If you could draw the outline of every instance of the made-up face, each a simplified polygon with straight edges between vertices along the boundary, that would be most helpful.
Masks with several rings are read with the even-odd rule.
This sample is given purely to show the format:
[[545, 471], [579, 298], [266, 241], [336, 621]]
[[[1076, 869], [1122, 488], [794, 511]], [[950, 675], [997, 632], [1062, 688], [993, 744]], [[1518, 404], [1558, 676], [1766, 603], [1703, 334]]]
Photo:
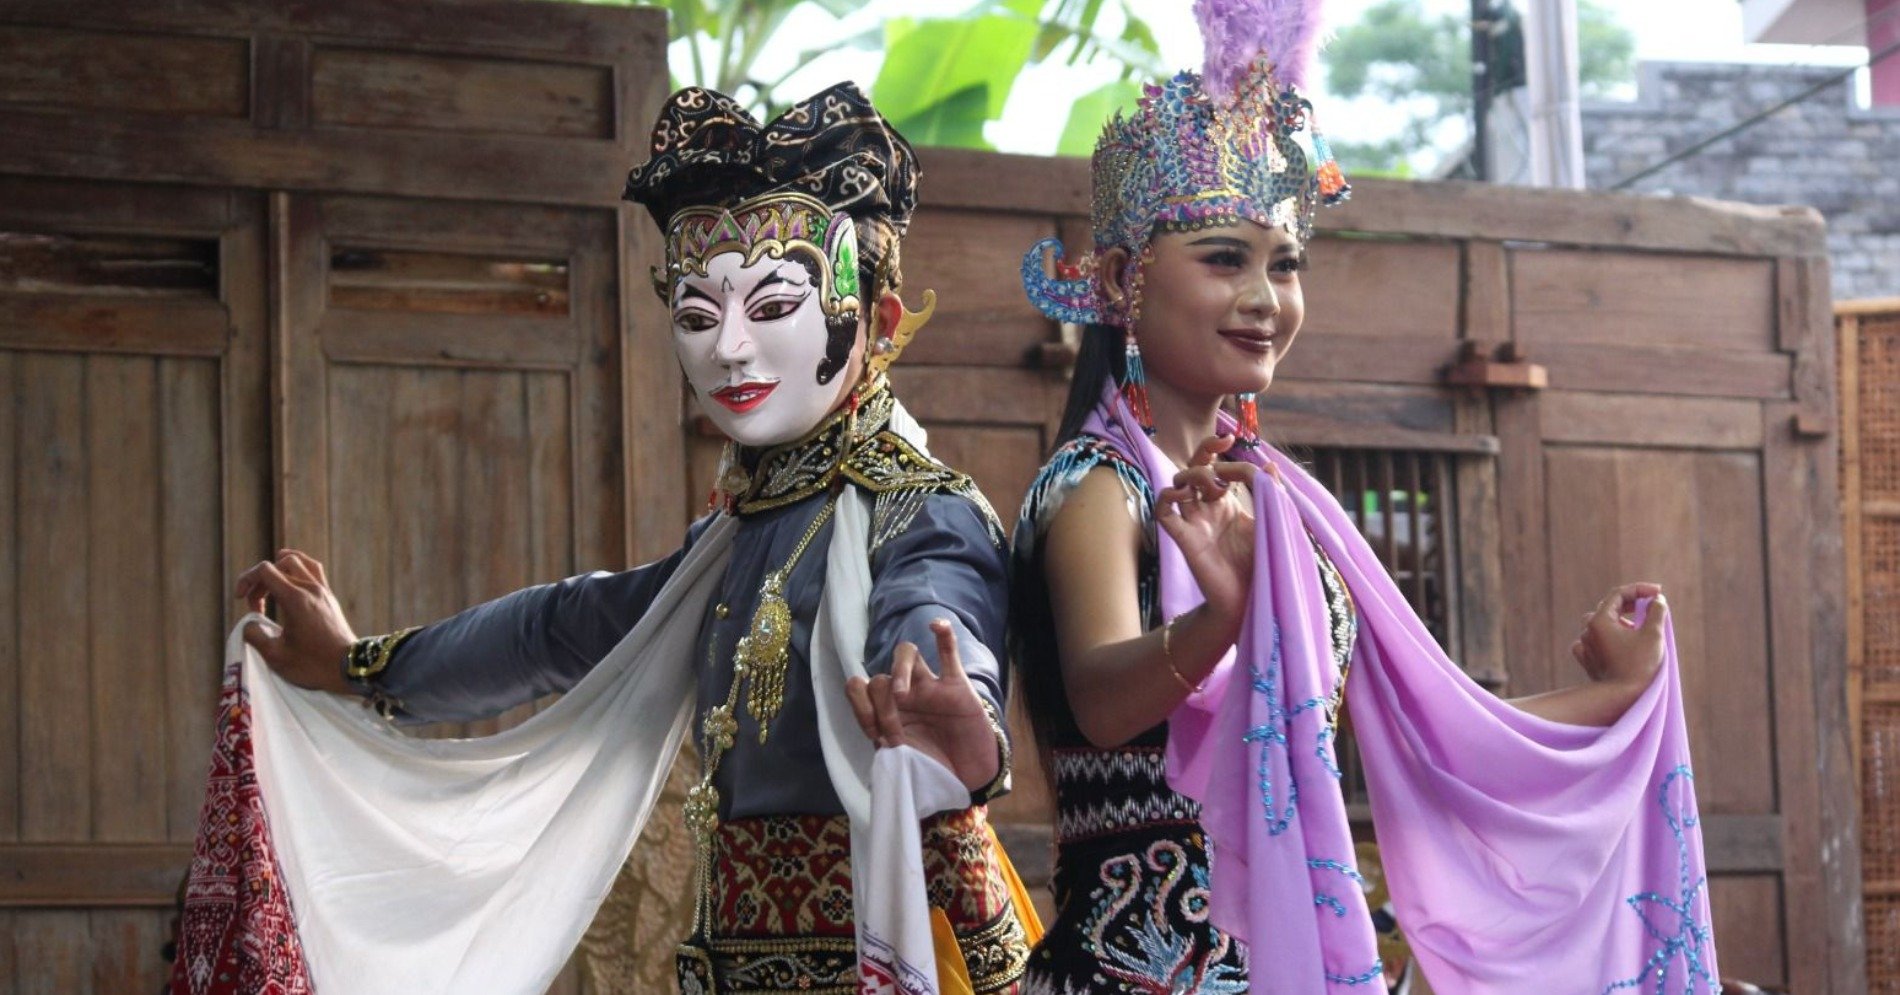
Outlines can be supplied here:
[[760, 447], [790, 442], [810, 432], [841, 403], [857, 378], [864, 337], [857, 335], [842, 371], [827, 360], [829, 330], [821, 301], [822, 290], [809, 267], [793, 253], [779, 259], [764, 253], [748, 266], [743, 252], [730, 251], [708, 258], [703, 276], [691, 272], [675, 282], [672, 295], [673, 332], [677, 355], [701, 408], [721, 431], [743, 446]]
[[1305, 310], [1299, 277], [1302, 261], [1300, 242], [1283, 228], [1244, 222], [1190, 232], [1157, 234], [1151, 241], [1151, 256], [1143, 266], [1141, 311], [1135, 334], [1147, 375], [1187, 394], [1210, 396], [1263, 392], [1300, 330]]

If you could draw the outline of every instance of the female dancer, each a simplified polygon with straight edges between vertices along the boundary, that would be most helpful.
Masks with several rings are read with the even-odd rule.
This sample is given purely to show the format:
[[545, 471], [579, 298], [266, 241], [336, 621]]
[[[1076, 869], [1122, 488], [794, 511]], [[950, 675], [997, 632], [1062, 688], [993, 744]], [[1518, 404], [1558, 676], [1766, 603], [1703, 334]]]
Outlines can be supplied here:
[[[1590, 682], [1507, 704], [1488, 698], [1443, 658], [1329, 494], [1258, 438], [1253, 404], [1298, 336], [1304, 314], [1300, 277], [1315, 204], [1343, 199], [1348, 189], [1315, 132], [1316, 172], [1294, 139], [1312, 112], [1295, 90], [1314, 12], [1244, 18], [1199, 0], [1210, 66], [1149, 88], [1133, 116], [1109, 123], [1093, 156], [1095, 252], [1046, 276], [1043, 242], [1024, 261], [1029, 297], [1052, 318], [1087, 325], [1056, 451], [1032, 487], [1016, 532], [1011, 641], [1057, 803], [1056, 917], [1031, 956], [1026, 992], [1313, 992], [1380, 981], [1331, 744], [1352, 661], [1354, 714], [1394, 901], [1428, 978], [1445, 991], [1603, 991], [1636, 978], [1705, 986], [1715, 975], [1700, 865], [1674, 672], [1663, 682], [1667, 613], [1656, 584], [1630, 584], [1608, 592], [1570, 650]], [[1682, 927], [1667, 939], [1618, 904], [1663, 895]], [[1540, 874], [1557, 898], [1527, 898], [1523, 879]], [[1415, 882], [1431, 870], [1455, 880], [1429, 896]], [[1268, 37], [1235, 38], [1238, 23], [1264, 23]], [[1646, 799], [1663, 806], [1663, 820], [1633, 818]], [[1576, 945], [1583, 925], [1609, 938]], [[1221, 411], [1227, 395], [1238, 396], [1238, 421]]]

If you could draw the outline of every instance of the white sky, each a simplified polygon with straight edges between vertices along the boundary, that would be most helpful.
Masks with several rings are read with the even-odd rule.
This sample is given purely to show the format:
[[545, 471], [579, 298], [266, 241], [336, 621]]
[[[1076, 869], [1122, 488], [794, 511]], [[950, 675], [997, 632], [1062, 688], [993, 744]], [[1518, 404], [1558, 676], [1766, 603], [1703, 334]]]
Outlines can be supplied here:
[[[1774, 64], [1854, 64], [1865, 60], [1866, 48], [1743, 44], [1739, 0], [1602, 0], [1635, 35], [1637, 60], [1753, 61]], [[1001, 120], [993, 123], [985, 135], [1002, 151], [1038, 154], [1052, 153], [1069, 114], [1068, 97], [1078, 97], [1115, 77], [1107, 67], [1044, 65], [1029, 68], [1017, 81]], [[971, 0], [874, 0], [866, 11], [841, 26], [810, 4], [795, 11], [784, 29], [789, 37], [847, 37], [887, 16], [953, 16], [971, 7]], [[1201, 43], [1186, 0], [1125, 0], [1156, 34], [1166, 61], [1175, 68], [1198, 66]], [[1323, 72], [1314, 72], [1313, 96], [1330, 135], [1375, 140], [1395, 130], [1399, 112], [1375, 101], [1331, 101], [1325, 93]], [[882, 62], [882, 52], [841, 49], [826, 55], [787, 81], [780, 95], [802, 95], [844, 78], [856, 79], [868, 90]], [[1329, 0], [1327, 17], [1335, 25], [1350, 24], [1379, 0]], [[1469, 0], [1421, 0], [1427, 14], [1469, 12]], [[791, 64], [789, 56], [765, 57], [757, 73], [768, 79]], [[1120, 15], [1114, 4], [1106, 4], [1099, 28], [1106, 33], [1118, 32]], [[686, 65], [682, 52], [675, 52], [674, 66]], [[1623, 96], [1634, 98], [1634, 83]]]

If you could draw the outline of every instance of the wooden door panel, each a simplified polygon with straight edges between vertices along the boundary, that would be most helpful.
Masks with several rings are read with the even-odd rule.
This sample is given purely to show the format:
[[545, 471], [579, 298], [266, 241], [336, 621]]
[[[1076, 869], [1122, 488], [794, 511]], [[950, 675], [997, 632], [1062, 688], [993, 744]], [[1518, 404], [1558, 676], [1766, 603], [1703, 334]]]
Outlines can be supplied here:
[[[278, 196], [273, 216], [288, 242], [283, 430], [290, 455], [280, 513], [289, 540], [327, 556], [335, 589], [358, 631], [373, 632], [426, 623], [518, 589], [589, 570], [622, 568], [627, 555], [620, 385], [622, 363], [615, 214], [607, 211], [435, 203], [379, 198]], [[642, 884], [633, 895], [682, 890], [687, 869], [655, 847], [637, 849], [626, 873]], [[417, 729], [424, 736], [485, 735], [516, 724], [542, 705], [530, 702], [493, 719]], [[628, 964], [629, 935], [595, 942], [601, 964]], [[681, 926], [673, 915], [639, 924], [648, 939], [675, 939]], [[572, 990], [580, 975], [570, 969], [554, 990]], [[640, 960], [649, 975], [665, 957]], [[655, 823], [678, 818], [662, 809]]]
[[[1717, 935], [1726, 975], [1768, 983], [1785, 982], [1798, 932], [1790, 933], [1784, 903], [1784, 875], [1806, 860], [1787, 849], [1806, 813], [1787, 814], [1787, 800], [1778, 786], [1786, 774], [1784, 702], [1775, 699], [1767, 580], [1772, 566], [1763, 529], [1766, 478], [1761, 451], [1551, 444], [1535, 455], [1546, 503], [1536, 517], [1545, 533], [1530, 540], [1544, 548], [1534, 575], [1523, 562], [1505, 561], [1506, 581], [1514, 589], [1541, 588], [1548, 592], [1548, 624], [1531, 634], [1535, 652], [1510, 659], [1511, 693], [1524, 695], [1575, 682], [1579, 677], [1567, 651], [1585, 613], [1614, 585], [1636, 578], [1663, 584], [1675, 619], [1683, 695]], [[1507, 440], [1503, 461], [1519, 457]]]
[[1769, 675], [1760, 461], [1754, 453], [1716, 453], [1552, 446], [1547, 450], [1552, 596], [1557, 623], [1549, 634], [1542, 676], [1533, 662], [1512, 672], [1515, 693], [1535, 693], [1582, 679], [1567, 650], [1578, 631], [1577, 616], [1593, 608], [1612, 586], [1638, 577], [1663, 584], [1673, 611], [1692, 754], [1710, 760], [1697, 765], [1696, 791], [1701, 810], [1711, 815], [1775, 812], [1772, 722]]
[[1796, 436], [1792, 403], [1712, 397], [1666, 397], [1553, 391], [1497, 405], [1507, 520], [1505, 574], [1508, 589], [1527, 592], [1526, 611], [1509, 618], [1512, 693], [1535, 693], [1573, 680], [1567, 651], [1581, 615], [1615, 583], [1644, 578], [1663, 583], [1673, 610], [1712, 900], [1725, 975], [1764, 983], [1816, 987], [1829, 970], [1830, 914], [1824, 910], [1828, 855], [1821, 845], [1823, 792], [1813, 764], [1828, 739], [1815, 732], [1816, 691], [1826, 685], [1815, 669], [1828, 626], [1809, 617], [1833, 603], [1812, 572], [1828, 556], [1811, 501], [1817, 448]]
[[262, 221], [256, 198], [231, 194], [5, 177], [0, 187], [0, 446], [0, 594], [11, 607], [0, 624], [0, 679], [20, 692], [0, 705], [0, 736], [21, 746], [0, 761], [0, 903], [18, 956], [0, 972], [0, 986], [15, 991], [150, 991], [164, 972], [157, 954], [198, 824], [225, 630], [236, 613], [226, 594], [236, 568], [268, 548], [264, 531]]
[[[1308, 381], [1274, 382], [1263, 401], [1268, 434], [1284, 431], [1288, 436], [1305, 438], [1307, 426], [1319, 431], [1318, 420], [1340, 423], [1360, 423], [1383, 430], [1397, 429], [1448, 434], [1454, 433], [1458, 403], [1456, 396], [1443, 388], [1349, 383], [1316, 383]], [[1296, 367], [1304, 357], [1296, 352], [1287, 362]], [[1281, 424], [1293, 421], [1300, 427], [1281, 429]]]
[[85, 476], [84, 358], [35, 353], [14, 359], [21, 437], [15, 441], [20, 518], [33, 527], [14, 529], [20, 544], [10, 571], [20, 598], [19, 641], [14, 654], [20, 665], [20, 697], [15, 703], [21, 746], [17, 759], [20, 790], [19, 839], [36, 842], [90, 839], [92, 823], [92, 735], [72, 736], [71, 729], [91, 729], [92, 684], [87, 646], [69, 634], [86, 631], [88, 560], [71, 554], [86, 549], [89, 497]]
[[243, 38], [215, 38], [174, 34], [142, 34], [0, 24], [0, 50], [9, 54], [0, 64], [0, 102], [37, 107], [54, 107], [94, 112], [125, 112], [242, 120], [248, 114], [249, 46]]
[[[557, 373], [345, 365], [331, 374], [330, 518], [335, 534], [332, 575], [345, 609], [360, 632], [379, 632], [441, 617], [521, 588], [580, 572], [572, 525], [574, 496], [571, 406], [567, 378]], [[476, 724], [470, 733], [489, 731], [487, 724]]]
[[[227, 606], [223, 594], [233, 558], [227, 531], [226, 494], [255, 494], [262, 483], [230, 465], [219, 438], [242, 439], [229, 404], [246, 392], [230, 380], [234, 357], [140, 354], [114, 333], [115, 304], [132, 302], [160, 328], [167, 317], [163, 301], [137, 301], [137, 288], [13, 283], [0, 297], [20, 315], [48, 298], [80, 308], [95, 299], [103, 303], [86, 326], [0, 327], [0, 371], [10, 403], [6, 474], [17, 482], [0, 508], [8, 538], [0, 541], [0, 571], [19, 600], [5, 655], [20, 681], [21, 696], [5, 706], [23, 749], [1, 766], [14, 819], [0, 819], [0, 839], [42, 842], [189, 843], [196, 826]], [[193, 328], [215, 311], [220, 340], [257, 346], [262, 328], [239, 323], [257, 309], [205, 298], [179, 298], [178, 324]], [[255, 231], [225, 238], [223, 252], [242, 274], [255, 265], [238, 244], [255, 245]], [[55, 217], [32, 217], [35, 234], [59, 236]], [[12, 201], [0, 198], [0, 231], [10, 228]], [[233, 281], [235, 294], [257, 291]]]
[[1509, 257], [1515, 336], [1532, 354], [1544, 342], [1595, 343], [1610, 345], [1696, 347], [1719, 351], [1771, 353], [1776, 345], [1775, 261], [1761, 258], [1732, 258], [1550, 249], [1510, 250]]
[[926, 206], [917, 212], [903, 244], [904, 298], [913, 306], [920, 305], [923, 290], [934, 289], [939, 297], [935, 318], [904, 353], [902, 366], [943, 365], [1021, 367], [1030, 351], [1049, 339], [1048, 324], [1022, 294], [1020, 278], [1020, 255], [1038, 240], [1057, 234], [1054, 220], [1046, 216], [946, 210], [929, 207], [929, 179], [922, 181]]
[[[641, 286], [655, 239], [628, 228], [619, 185], [665, 88], [663, 16], [556, 4], [388, 5], [346, 0], [300, 9], [187, 0], [162, 7], [21, 0], [0, 21], [0, 294], [0, 602], [20, 609], [0, 614], [0, 684], [21, 694], [0, 704], [0, 740], [23, 747], [0, 758], [0, 991], [121, 992], [157, 990], [160, 940], [198, 816], [223, 634], [236, 613], [226, 594], [235, 571], [289, 542], [327, 553], [333, 528], [372, 533], [375, 555], [343, 558], [363, 620], [440, 611], [583, 567], [617, 567], [652, 543], [626, 528], [632, 518], [678, 520], [677, 406], [621, 391], [650, 379], [620, 351], [620, 332], [653, 319], [621, 286]], [[625, 466], [624, 433], [638, 423], [640, 471]]]
[[1322, 235], [1311, 242], [1309, 267], [1300, 276], [1308, 316], [1303, 334], [1403, 340], [1408, 343], [1435, 340], [1449, 343], [1460, 335], [1459, 299], [1442, 289], [1459, 283], [1462, 264], [1459, 244], [1448, 240], [1421, 240]]
[[617, 390], [620, 360], [611, 265], [613, 220], [607, 213], [484, 205], [464, 211], [446, 205], [354, 197], [299, 200], [284, 207], [296, 277], [305, 285], [290, 333], [286, 435], [317, 477], [314, 494], [286, 495], [285, 532], [329, 553], [339, 596], [362, 632], [424, 623], [525, 586], [623, 563]]
[[1773, 979], [1789, 977], [1783, 921], [1784, 896], [1778, 875], [1761, 874], [1716, 877], [1710, 884], [1711, 913], [1720, 956], [1720, 967], [1725, 978]]
[[392, 53], [386, 50], [316, 45], [309, 56], [312, 122], [318, 125], [408, 129], [561, 138], [613, 139], [615, 135], [613, 67], [460, 55]]
[[1551, 390], [1538, 397], [1542, 438], [1550, 442], [1740, 450], [1761, 448], [1763, 440], [1759, 403], [1748, 400], [1682, 397], [1635, 396]]

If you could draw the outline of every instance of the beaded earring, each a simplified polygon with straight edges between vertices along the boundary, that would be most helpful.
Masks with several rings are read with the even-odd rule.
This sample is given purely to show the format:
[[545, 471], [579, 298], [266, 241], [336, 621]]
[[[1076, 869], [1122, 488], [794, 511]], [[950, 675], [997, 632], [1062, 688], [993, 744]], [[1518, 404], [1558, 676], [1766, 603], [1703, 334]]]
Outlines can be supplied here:
[[1127, 291], [1123, 316], [1125, 335], [1125, 354], [1124, 373], [1119, 390], [1144, 433], [1152, 437], [1155, 433], [1146, 384], [1145, 372], [1134, 330], [1140, 316], [1144, 263], [1152, 258], [1150, 247], [1144, 246], [1138, 255], [1130, 259], [1124, 271]]
[[1130, 328], [1125, 334], [1125, 370], [1120, 386], [1120, 392], [1144, 432], [1152, 437], [1155, 433], [1145, 382], [1145, 373], [1134, 333]]
[[1257, 448], [1260, 444], [1257, 403], [1257, 394], [1252, 392], [1235, 394], [1237, 405], [1237, 418], [1236, 445], [1250, 449]]

